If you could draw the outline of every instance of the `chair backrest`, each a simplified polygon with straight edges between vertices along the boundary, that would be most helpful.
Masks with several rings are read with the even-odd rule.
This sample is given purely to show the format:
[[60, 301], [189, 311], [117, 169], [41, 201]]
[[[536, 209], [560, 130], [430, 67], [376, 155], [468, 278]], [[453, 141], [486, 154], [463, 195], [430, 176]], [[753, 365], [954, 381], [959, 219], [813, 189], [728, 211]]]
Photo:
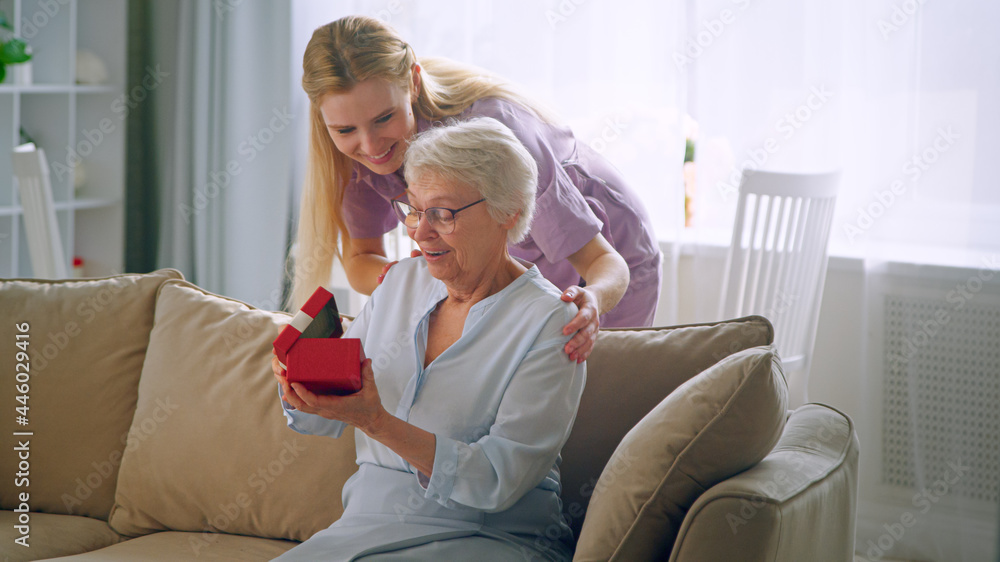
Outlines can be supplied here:
[[54, 279], [67, 277], [67, 266], [64, 255], [55, 212], [47, 161], [43, 150], [31, 143], [15, 147], [12, 157], [14, 175], [18, 182], [20, 203], [24, 211], [23, 215], [31, 260], [33, 277], [40, 278]]
[[[798, 174], [746, 170], [742, 178], [733, 233], [723, 280], [722, 319], [756, 314], [764, 316], [774, 324], [776, 346], [788, 371], [807, 370], [815, 336], [827, 262], [827, 250], [840, 173]], [[791, 396], [794, 405], [805, 399], [804, 387], [798, 390], [789, 380], [791, 393], [799, 392], [799, 397]]]

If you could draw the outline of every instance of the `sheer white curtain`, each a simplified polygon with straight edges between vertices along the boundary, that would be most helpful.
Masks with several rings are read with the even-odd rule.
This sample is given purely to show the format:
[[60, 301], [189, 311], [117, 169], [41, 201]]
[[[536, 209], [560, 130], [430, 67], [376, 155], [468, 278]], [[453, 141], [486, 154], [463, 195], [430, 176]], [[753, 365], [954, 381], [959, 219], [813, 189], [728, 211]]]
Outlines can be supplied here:
[[[392, 25], [420, 56], [443, 56], [480, 66], [519, 85], [526, 94], [542, 101], [573, 128], [579, 140], [601, 152], [620, 169], [645, 202], [661, 240], [675, 240], [683, 221], [681, 178], [684, 144], [680, 129], [684, 89], [683, 74], [663, 54], [675, 49], [683, 24], [683, 5], [669, 2], [553, 0], [462, 1], [458, 0], [394, 0], [327, 2], [319, 0], [294, 0], [292, 62], [301, 80], [301, 55], [314, 28], [345, 15], [362, 14], [377, 17]], [[665, 247], [667, 270], [658, 321], [666, 322], [675, 317], [670, 294], [677, 288], [674, 283], [676, 254], [669, 243]], [[304, 168], [305, 128], [296, 135], [299, 174]], [[306, 97], [300, 93], [295, 100], [296, 115], [305, 115]]]
[[691, 89], [688, 110], [698, 123], [698, 227], [727, 229], [732, 221], [733, 170], [744, 166], [789, 171], [812, 171], [839, 166], [844, 171], [832, 244], [835, 253], [862, 256], [897, 257], [906, 246], [922, 248], [913, 258], [954, 263], [956, 249], [966, 256], [1000, 250], [1000, 187], [991, 169], [1000, 147], [1000, 107], [1000, 36], [992, 32], [988, 22], [1000, 15], [1000, 5], [984, 1], [931, 5], [915, 0], [850, 1], [834, 3], [802, 3], [789, 0], [688, 0], [692, 7], [685, 50], [677, 60], [689, 70]]
[[153, 64], [166, 75], [155, 102], [157, 128], [149, 136], [156, 145], [161, 209], [158, 266], [181, 269], [187, 279], [210, 291], [244, 300], [266, 309], [280, 308], [291, 163], [292, 116], [290, 109], [287, 60], [290, 46], [290, 7], [284, 3], [179, 0], [175, 2], [157, 2], [154, 7], [156, 26], [150, 39], [155, 44]]
[[[713, 280], [720, 274], [721, 250], [733, 222], [738, 170], [745, 167], [784, 171], [843, 170], [830, 252], [843, 265], [826, 283], [838, 300], [820, 316], [820, 332], [836, 338], [836, 365], [819, 365], [820, 371], [839, 380], [819, 383], [843, 387], [844, 405], [857, 421], [863, 449], [857, 551], [864, 559], [900, 558], [951, 562], [992, 559], [996, 546], [1000, 440], [995, 412], [1000, 411], [1000, 333], [995, 320], [1000, 314], [997, 256], [1000, 248], [1000, 187], [992, 170], [1000, 145], [1000, 38], [993, 29], [1000, 6], [989, 2], [934, 3], [915, 0], [852, 0], [818, 3], [785, 0], [690, 0], [684, 52], [674, 60], [689, 71], [688, 111], [697, 123], [697, 180], [695, 225], [688, 234], [696, 243], [692, 267], [681, 271], [695, 280]], [[717, 311], [717, 293], [709, 287], [704, 294], [683, 295], [685, 320], [709, 320]]]

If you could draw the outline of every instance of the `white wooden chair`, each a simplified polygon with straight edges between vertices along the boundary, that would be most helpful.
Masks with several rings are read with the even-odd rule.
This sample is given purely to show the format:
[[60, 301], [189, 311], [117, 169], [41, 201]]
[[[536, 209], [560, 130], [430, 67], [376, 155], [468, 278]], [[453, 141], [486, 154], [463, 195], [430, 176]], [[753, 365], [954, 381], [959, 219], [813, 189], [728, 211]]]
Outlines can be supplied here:
[[808, 373], [814, 344], [827, 265], [827, 251], [840, 173], [798, 174], [757, 171], [744, 171], [739, 193], [734, 230], [724, 273], [721, 317], [730, 318], [758, 314], [769, 318], [775, 329], [775, 342], [788, 378], [790, 409], [807, 402]]
[[38, 278], [56, 279], [67, 277], [67, 265], [64, 254], [55, 211], [47, 161], [43, 150], [28, 142], [15, 148], [12, 157], [14, 176], [17, 180], [32, 268], [33, 277]]

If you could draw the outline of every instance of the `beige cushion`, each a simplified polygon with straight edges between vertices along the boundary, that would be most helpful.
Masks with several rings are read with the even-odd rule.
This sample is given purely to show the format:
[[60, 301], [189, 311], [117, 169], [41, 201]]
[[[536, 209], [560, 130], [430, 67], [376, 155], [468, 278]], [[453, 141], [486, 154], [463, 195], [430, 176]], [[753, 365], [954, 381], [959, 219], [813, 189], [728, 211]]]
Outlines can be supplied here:
[[0, 560], [7, 562], [15, 562], [53, 558], [87, 552], [118, 543], [122, 538], [110, 528], [107, 522], [89, 517], [40, 513], [30, 513], [28, 548], [19, 545], [13, 542], [22, 535], [14, 528], [19, 514], [12, 511], [0, 511]]
[[139, 401], [122, 465], [110, 525], [122, 535], [135, 536], [161, 530], [206, 531], [303, 540], [333, 523], [342, 513], [341, 488], [356, 468], [353, 432], [348, 430], [341, 439], [301, 435], [286, 427], [270, 365], [272, 342], [291, 316], [258, 310], [240, 302], [210, 294], [185, 281], [164, 283], [157, 298], [155, 320], [139, 387]]
[[587, 382], [571, 435], [562, 452], [561, 478], [563, 489], [564, 514], [577, 537], [595, 484], [615, 449], [629, 430], [677, 387], [723, 358], [740, 350], [773, 343], [773, 327], [764, 317], [752, 316], [715, 323], [661, 328], [601, 330], [593, 352], [588, 361]]
[[[30, 508], [34, 511], [83, 515], [106, 520], [113, 502], [117, 472], [136, 404], [137, 387], [152, 324], [156, 291], [164, 280], [182, 277], [176, 270], [164, 270], [145, 275], [126, 275], [82, 281], [11, 280], [0, 283], [0, 369], [4, 376], [4, 415], [0, 417], [0, 475], [0, 506], [12, 510], [24, 488], [15, 486], [17, 455], [11, 453], [17, 439], [12, 432], [29, 430], [30, 468]], [[14, 376], [17, 362], [14, 348], [17, 324], [28, 323], [30, 368], [27, 427], [15, 425]]]
[[179, 532], [161, 532], [129, 540], [107, 548], [87, 553], [60, 559], [61, 562], [174, 562], [187, 560], [229, 562], [267, 562], [300, 544], [296, 542], [222, 534]]
[[574, 560], [659, 560], [667, 558], [688, 509], [705, 490], [724, 479], [753, 466], [770, 452], [780, 436], [786, 420], [787, 390], [779, 359], [770, 345], [741, 351], [726, 358], [682, 385], [659, 404], [630, 431], [619, 445], [597, 483], [583, 526]]

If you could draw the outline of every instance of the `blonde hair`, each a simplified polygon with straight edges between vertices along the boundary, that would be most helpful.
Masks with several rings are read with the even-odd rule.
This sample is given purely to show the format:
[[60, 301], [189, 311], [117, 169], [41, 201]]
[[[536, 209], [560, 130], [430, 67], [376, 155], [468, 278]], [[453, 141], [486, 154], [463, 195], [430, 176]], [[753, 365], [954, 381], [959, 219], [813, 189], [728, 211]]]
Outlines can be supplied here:
[[509, 244], [516, 244], [526, 237], [534, 213], [537, 182], [537, 165], [532, 156], [510, 129], [495, 119], [486, 116], [463, 121], [453, 121], [442, 127], [433, 127], [418, 135], [410, 144], [405, 156], [405, 177], [408, 184], [427, 173], [463, 183], [477, 190], [484, 199], [491, 218], [502, 223], [517, 215], [514, 225], [507, 234]]
[[394, 30], [379, 20], [363, 16], [349, 16], [316, 28], [304, 54], [302, 86], [310, 100], [310, 135], [305, 182], [301, 199], [292, 287], [287, 305], [292, 310], [299, 309], [317, 287], [329, 283], [334, 257], [342, 258], [337, 241], [348, 244], [351, 239], [342, 216], [344, 188], [351, 178], [353, 160], [339, 151], [332, 141], [319, 107], [325, 95], [349, 92], [355, 85], [371, 78], [380, 78], [407, 90], [412, 88], [412, 69], [416, 63], [421, 67], [420, 82], [413, 106], [417, 116], [426, 120], [436, 120], [459, 114], [480, 98], [499, 97], [521, 105], [549, 123], [557, 121], [550, 111], [520, 94], [510, 85], [483, 70], [443, 58], [416, 57], [411, 47], [398, 36]]

